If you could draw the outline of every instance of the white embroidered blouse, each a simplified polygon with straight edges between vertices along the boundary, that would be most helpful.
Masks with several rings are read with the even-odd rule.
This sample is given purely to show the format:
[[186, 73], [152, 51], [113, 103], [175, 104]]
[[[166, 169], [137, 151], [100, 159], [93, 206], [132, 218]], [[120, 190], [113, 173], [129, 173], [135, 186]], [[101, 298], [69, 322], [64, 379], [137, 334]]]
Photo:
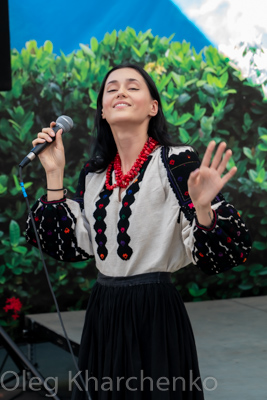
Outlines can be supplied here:
[[[80, 261], [95, 256], [96, 266], [101, 273], [110, 276], [125, 276], [158, 271], [174, 272], [192, 262], [208, 274], [215, 274], [231, 268], [245, 261], [251, 248], [251, 241], [247, 227], [234, 207], [226, 202], [220, 193], [212, 203], [214, 214], [214, 222], [209, 229], [198, 225], [193, 204], [188, 194], [187, 181], [191, 172], [199, 166], [199, 159], [191, 147], [174, 147], [166, 148], [161, 146], [153, 151], [137, 176], [122, 194], [120, 202], [119, 197], [119, 187], [110, 191], [105, 188], [106, 171], [102, 173], [90, 172], [90, 164], [87, 163], [81, 173], [75, 200], [65, 199], [48, 203], [44, 197], [38, 200], [32, 208], [42, 245], [44, 251], [56, 259], [68, 261]], [[27, 240], [36, 247], [36, 241], [29, 217], [27, 229]], [[114, 183], [115, 175], [113, 170], [110, 184]]]

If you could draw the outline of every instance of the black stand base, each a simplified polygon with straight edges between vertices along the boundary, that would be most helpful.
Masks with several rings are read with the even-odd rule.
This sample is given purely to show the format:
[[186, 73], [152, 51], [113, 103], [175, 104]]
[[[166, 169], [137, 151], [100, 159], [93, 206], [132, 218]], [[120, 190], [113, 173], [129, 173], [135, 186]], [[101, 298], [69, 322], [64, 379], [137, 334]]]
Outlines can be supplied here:
[[[21, 351], [18, 346], [14, 343], [7, 333], [6, 333], [0, 325], [0, 342], [5, 348], [7, 352], [7, 355], [4, 360], [0, 368], [0, 374], [6, 361], [8, 356], [9, 355], [20, 371], [19, 375], [23, 376], [25, 378], [29, 379], [29, 377], [36, 378], [34, 384], [35, 388], [37, 384], [37, 381], [50, 396], [49, 397], [55, 400], [60, 400], [59, 398], [45, 380], [44, 378]], [[6, 384], [14, 379], [14, 377], [10, 377], [1, 382], [6, 388]], [[17, 398], [21, 394], [17, 394], [13, 399]]]

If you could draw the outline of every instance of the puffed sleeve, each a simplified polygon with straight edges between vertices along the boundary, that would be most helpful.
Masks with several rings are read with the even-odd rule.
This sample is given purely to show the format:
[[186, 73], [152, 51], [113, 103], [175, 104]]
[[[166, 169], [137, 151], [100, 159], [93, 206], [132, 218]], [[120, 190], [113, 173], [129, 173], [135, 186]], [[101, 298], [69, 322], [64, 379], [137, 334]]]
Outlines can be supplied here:
[[198, 223], [194, 206], [189, 196], [187, 183], [190, 173], [200, 166], [200, 161], [197, 155], [191, 147], [172, 147], [171, 150], [167, 148], [163, 148], [163, 159], [167, 172], [169, 183], [176, 197], [180, 207], [178, 221], [181, 226], [182, 238], [187, 255], [192, 262], [205, 273], [210, 275], [220, 273], [232, 268], [246, 261], [251, 249], [251, 238], [248, 230], [238, 211], [230, 204], [226, 202], [222, 194], [219, 192], [212, 202], [212, 207], [214, 216], [212, 225], [208, 228], [202, 226]]
[[[88, 176], [88, 162], [80, 174], [77, 190], [73, 200], [65, 198], [57, 201], [46, 201], [46, 196], [41, 197], [32, 207], [33, 215], [39, 236], [43, 251], [54, 258], [63, 261], [70, 261], [72, 262], [85, 260], [94, 257], [91, 239], [91, 231], [88, 221], [85, 216], [83, 200], [86, 183], [86, 179]], [[37, 244], [30, 216], [28, 216], [26, 230], [26, 240], [37, 248]]]

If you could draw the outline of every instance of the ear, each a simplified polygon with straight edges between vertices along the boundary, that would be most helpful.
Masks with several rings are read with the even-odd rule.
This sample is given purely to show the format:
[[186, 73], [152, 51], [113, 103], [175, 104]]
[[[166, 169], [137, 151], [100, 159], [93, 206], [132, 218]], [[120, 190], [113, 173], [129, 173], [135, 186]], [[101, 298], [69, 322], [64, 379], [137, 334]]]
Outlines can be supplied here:
[[158, 101], [156, 100], [152, 100], [151, 105], [150, 111], [148, 115], [152, 117], [155, 117], [153, 116], [157, 115], [158, 111]]
[[104, 113], [103, 108], [102, 110], [102, 114], [101, 112], [102, 119], [106, 119]]

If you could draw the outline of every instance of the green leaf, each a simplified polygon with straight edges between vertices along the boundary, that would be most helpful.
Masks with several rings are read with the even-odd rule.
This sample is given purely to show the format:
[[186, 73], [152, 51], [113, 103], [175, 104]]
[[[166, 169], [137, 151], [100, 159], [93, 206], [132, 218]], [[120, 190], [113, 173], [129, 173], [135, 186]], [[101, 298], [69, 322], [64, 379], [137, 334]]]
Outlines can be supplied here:
[[253, 159], [253, 157], [251, 149], [247, 147], [243, 147], [243, 151], [244, 153], [248, 158]]
[[249, 290], [253, 288], [253, 284], [249, 283], [243, 284], [243, 283], [239, 285], [238, 284], [238, 288], [241, 288], [239, 289], [246, 291], [244, 290]]
[[208, 135], [212, 134], [213, 126], [214, 117], [208, 117], [204, 116], [201, 120], [201, 127], [202, 131]]
[[259, 183], [262, 183], [265, 179], [265, 175], [266, 173], [264, 168], [263, 168], [258, 172], [257, 179], [255, 181]]
[[22, 268], [18, 267], [17, 268], [13, 268], [12, 270], [13, 274], [17, 275], [21, 275], [23, 271]]
[[267, 129], [263, 127], [258, 127], [258, 133], [260, 137], [263, 136], [267, 135]]
[[206, 110], [206, 108], [201, 108], [200, 104], [196, 103], [195, 102], [194, 109], [194, 114], [193, 119], [196, 121], [200, 120], [205, 114]]
[[267, 267], [266, 267], [258, 273], [260, 274], [259, 275], [263, 276], [261, 275], [267, 275]]
[[85, 54], [93, 58], [95, 58], [96, 57], [94, 53], [89, 47], [85, 45], [80, 43], [79, 45]]
[[246, 266], [242, 265], [241, 265], [234, 267], [232, 270], [234, 271], [241, 272], [245, 270], [246, 270]]
[[187, 103], [191, 98], [191, 96], [186, 93], [184, 93], [180, 95], [178, 99], [178, 102], [180, 106], [181, 106]]
[[193, 79], [192, 79], [188, 81], [186, 81], [184, 86], [186, 87], [192, 85], [194, 83], [198, 82], [198, 80], [199, 79], [195, 78]]
[[53, 51], [53, 45], [51, 41], [47, 40], [46, 40], [44, 44], [44, 50], [49, 53], [52, 53]]
[[133, 45], [131, 46], [132, 48], [139, 58], [141, 58], [141, 54], [139, 50]]
[[20, 246], [16, 246], [18, 247], [14, 247], [13, 250], [14, 251], [23, 255], [25, 255], [27, 252], [28, 251], [26, 247]]
[[1, 265], [0, 268], [0, 275], [3, 275], [5, 271], [6, 267], [5, 269], [5, 265]]
[[191, 295], [191, 296], [195, 297], [199, 297], [201, 296], [207, 292], [207, 288], [198, 289], [194, 288], [189, 288], [189, 292]]
[[147, 50], [149, 45], [149, 44], [148, 40], [145, 40], [141, 45], [139, 50], [141, 55], [141, 58]]
[[[156, 82], [157, 87], [159, 92], [163, 92], [162, 91], [169, 83], [172, 77], [170, 72], [168, 75], [164, 75], [164, 74], [162, 75], [159, 82]], [[171, 88], [170, 90], [168, 86], [168, 94], [171, 94], [171, 90], [173, 90], [173, 86], [172, 89]]]
[[19, 191], [21, 190], [21, 188], [19, 182], [19, 181], [16, 175], [13, 174], [13, 177], [16, 189]]
[[172, 77], [175, 83], [178, 87], [183, 87], [186, 81], [186, 79], [184, 75], [179, 75], [173, 71], [171, 72], [172, 76]]
[[255, 170], [249, 170], [248, 173], [251, 180], [255, 182], [257, 179], [258, 174], [257, 173]]
[[186, 130], [182, 128], [179, 128], [179, 132], [180, 136], [182, 142], [185, 143], [189, 141], [190, 140], [190, 136]]
[[98, 93], [96, 92], [91, 88], [89, 90], [89, 95], [92, 102], [90, 106], [95, 109], [96, 109], [97, 101]]
[[235, 166], [236, 166], [234, 159], [231, 157], [228, 162], [227, 165], [227, 169], [229, 170]]
[[79, 262], [71, 263], [72, 267], [76, 269], [83, 269], [87, 267], [88, 266], [88, 262], [86, 261], [83, 261]]
[[12, 90], [13, 96], [14, 94], [14, 97], [18, 99], [21, 95], [22, 94], [22, 90], [23, 88], [21, 83], [20, 80], [16, 80], [13, 84]]
[[261, 143], [256, 147], [260, 150], [263, 151], [267, 151], [267, 143]]
[[263, 250], [267, 249], [267, 243], [262, 242], [258, 241], [254, 241], [252, 245], [252, 248], [254, 248], [258, 250]]
[[90, 45], [93, 52], [95, 53], [97, 51], [98, 47], [98, 42], [96, 38], [94, 37], [92, 37], [90, 41]]
[[13, 248], [19, 244], [20, 234], [20, 228], [17, 222], [13, 220], [12, 219], [9, 226], [9, 230], [10, 242]]
[[184, 114], [179, 118], [178, 118], [174, 124], [176, 126], [182, 125], [184, 124], [191, 119], [192, 115], [190, 113], [186, 113]]
[[204, 85], [205, 83], [206, 85], [206, 81], [204, 80], [198, 80], [196, 84], [197, 87], [200, 87]]
[[[6, 277], [2, 276], [0, 278], [0, 284], [4, 285], [6, 282]], [[1, 326], [1, 322], [0, 324]]]
[[224, 88], [226, 85], [228, 81], [229, 77], [228, 73], [226, 71], [220, 78], [221, 88]]
[[63, 274], [59, 276], [58, 280], [61, 281], [65, 279], [68, 274], [67, 273], [63, 273]]
[[247, 129], [251, 129], [250, 128], [253, 122], [249, 114], [247, 113], [245, 113], [244, 116], [244, 125]]
[[266, 142], [267, 142], [267, 135], [262, 135], [264, 136], [260, 136], [260, 139]]

